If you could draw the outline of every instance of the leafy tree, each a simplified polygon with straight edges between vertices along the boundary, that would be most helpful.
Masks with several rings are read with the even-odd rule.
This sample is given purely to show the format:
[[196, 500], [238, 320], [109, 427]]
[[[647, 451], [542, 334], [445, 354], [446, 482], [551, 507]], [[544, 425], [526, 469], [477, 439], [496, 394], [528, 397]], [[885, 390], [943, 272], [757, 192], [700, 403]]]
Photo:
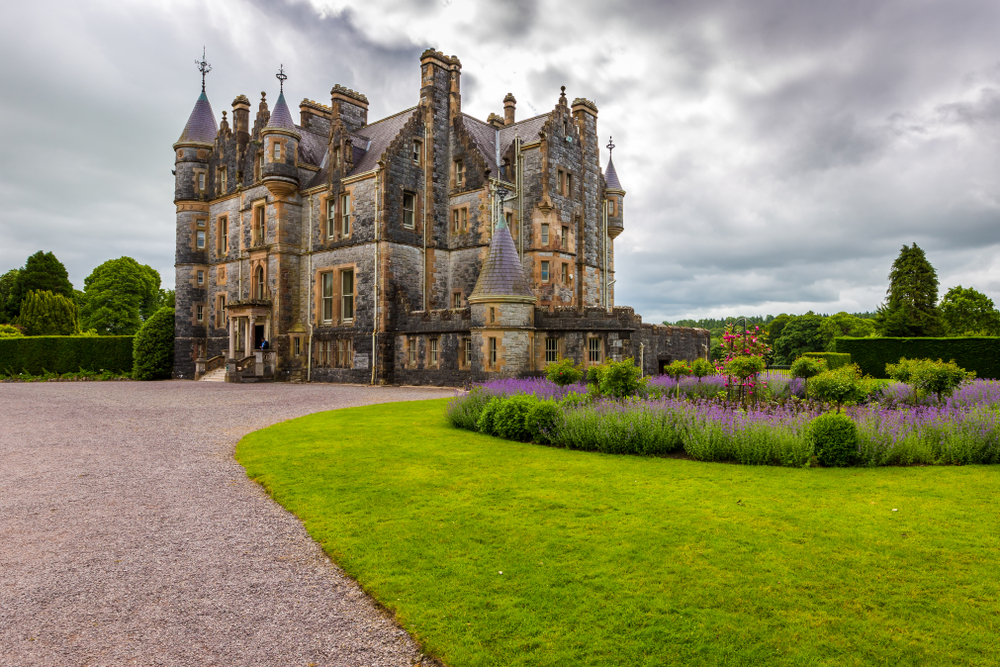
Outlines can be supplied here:
[[18, 271], [11, 284], [7, 298], [6, 309], [7, 317], [12, 320], [20, 314], [21, 303], [30, 291], [47, 291], [73, 299], [73, 287], [69, 280], [66, 268], [55, 256], [52, 252], [39, 251], [27, 259], [24, 267]]
[[12, 290], [21, 270], [16, 268], [8, 271], [0, 277], [0, 323], [10, 323], [14, 317], [8, 313], [8, 302], [10, 298]]
[[99, 266], [86, 278], [81, 317], [84, 329], [93, 329], [103, 335], [133, 335], [147, 319], [161, 307], [160, 275], [148, 265], [141, 265], [131, 257], [122, 257], [117, 259], [109, 260]]
[[775, 361], [780, 364], [789, 364], [804, 353], [809, 352], [819, 352], [825, 350], [825, 342], [821, 329], [824, 318], [810, 312], [805, 315], [800, 316], [790, 320], [781, 331], [781, 336], [774, 343]]
[[677, 382], [676, 389], [676, 395], [679, 399], [680, 389], [680, 381], [681, 377], [692, 373], [693, 371], [692, 367], [685, 361], [681, 360], [675, 360], [664, 369], [664, 373], [673, 379]]
[[699, 358], [694, 360], [691, 366], [692, 374], [697, 378], [700, 384], [702, 378], [714, 374], [716, 370], [714, 364], [705, 359]]
[[916, 389], [929, 393], [936, 394], [939, 404], [943, 401], [943, 397], [949, 395], [957, 388], [972, 381], [975, 377], [975, 371], [967, 372], [953, 361], [945, 363], [941, 360], [933, 361], [928, 359], [921, 362], [913, 371], [911, 380]]
[[914, 243], [912, 247], [904, 245], [892, 266], [889, 276], [890, 283], [886, 301], [879, 309], [876, 320], [883, 335], [904, 337], [941, 335], [943, 331], [937, 306], [938, 282], [936, 271], [926, 258], [924, 251]]
[[146, 321], [135, 336], [133, 344], [133, 377], [139, 381], [171, 378], [174, 356], [174, 309], [162, 308]]
[[949, 335], [956, 336], [974, 334], [995, 336], [1000, 335], [1000, 313], [996, 309], [992, 300], [984, 294], [972, 288], [964, 288], [960, 285], [949, 289], [941, 301], [939, 308], [943, 322]]
[[808, 379], [828, 370], [826, 360], [803, 356], [796, 359], [791, 365], [791, 373], [793, 377], [804, 379], [804, 390], [808, 392]]
[[839, 336], [864, 337], [872, 336], [877, 334], [877, 327], [872, 319], [863, 319], [842, 311], [834, 315], [824, 318], [820, 327], [820, 331], [825, 343], [825, 350], [829, 352], [835, 352], [835, 338]]
[[785, 327], [794, 317], [783, 313], [771, 320], [767, 328], [768, 337], [772, 341], [777, 341], [780, 337]]
[[868, 393], [859, 367], [855, 364], [841, 366], [835, 370], [826, 371], [815, 376], [809, 384], [809, 395], [815, 396], [821, 400], [836, 403], [838, 413], [844, 403], [861, 401]]
[[79, 333], [79, 328], [76, 305], [68, 298], [61, 294], [54, 294], [48, 291], [31, 291], [21, 303], [20, 313], [17, 323], [24, 328], [28, 336], [59, 335], [73, 335]]

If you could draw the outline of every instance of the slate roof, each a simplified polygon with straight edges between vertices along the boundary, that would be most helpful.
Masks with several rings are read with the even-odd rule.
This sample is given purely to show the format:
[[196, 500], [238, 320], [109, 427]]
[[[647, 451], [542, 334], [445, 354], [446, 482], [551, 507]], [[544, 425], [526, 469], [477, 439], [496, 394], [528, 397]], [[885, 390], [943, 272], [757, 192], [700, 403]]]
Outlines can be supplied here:
[[212, 108], [205, 92], [202, 91], [197, 101], [178, 142], [190, 142], [211, 143], [215, 141], [218, 129]]
[[607, 189], [614, 189], [623, 190], [619, 180], [611, 158], [609, 156], [609, 162], [605, 174], [605, 178]]
[[272, 112], [267, 127], [283, 129], [295, 132], [298, 132], [291, 115], [282, 91]]
[[327, 140], [325, 136], [310, 132], [296, 126], [296, 130], [302, 135], [299, 142], [299, 154], [300, 160], [309, 164], [317, 166], [321, 165], [324, 159], [327, 148]]
[[486, 260], [484, 262], [476, 284], [469, 298], [470, 300], [495, 296], [513, 296], [535, 298], [524, 272], [510, 232], [502, 218], [497, 223]]
[[504, 155], [511, 145], [516, 137], [520, 137], [523, 144], [535, 140], [544, 125], [548, 120], [551, 114], [544, 114], [509, 125], [498, 129], [478, 119], [463, 113], [464, 125], [494, 176], [498, 174], [498, 166], [496, 160], [497, 140], [499, 136], [500, 156]]
[[413, 116], [416, 112], [416, 106], [366, 126], [352, 134], [354, 149], [362, 149], [364, 153], [359, 161], [358, 156], [359, 151], [355, 150], [353, 174], [362, 173], [375, 168], [378, 160], [384, 153], [390, 144], [398, 135], [404, 126]]
[[551, 116], [551, 112], [526, 119], [505, 127], [500, 130], [500, 152], [501, 156], [506, 152], [516, 136], [520, 137], [522, 143], [529, 143], [537, 139], [540, 131]]

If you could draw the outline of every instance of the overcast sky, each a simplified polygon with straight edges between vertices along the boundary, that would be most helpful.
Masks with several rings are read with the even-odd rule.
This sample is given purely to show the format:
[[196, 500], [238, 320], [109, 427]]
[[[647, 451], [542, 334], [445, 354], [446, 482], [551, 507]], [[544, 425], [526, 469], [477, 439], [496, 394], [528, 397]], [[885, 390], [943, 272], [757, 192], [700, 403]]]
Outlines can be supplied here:
[[0, 272], [19, 266], [36, 250], [51, 250], [65, 263], [78, 290], [93, 267], [126, 254], [159, 270], [166, 288], [173, 285], [174, 225], [172, 143], [178, 139], [201, 87], [194, 61], [207, 46], [209, 97], [218, 117], [240, 93], [256, 104], [261, 90], [277, 96], [276, 69], [284, 64], [291, 105], [305, 97], [325, 102], [337, 82], [368, 95], [371, 121], [418, 103], [420, 53], [430, 46], [461, 58], [464, 110], [480, 118], [501, 110], [504, 93], [515, 93], [520, 119], [552, 109], [564, 84], [568, 95], [597, 101], [602, 142], [614, 135], [616, 169], [625, 190], [626, 230], [616, 242], [618, 305], [633, 305], [646, 321], [720, 315], [874, 310], [883, 299], [891, 263], [903, 244], [919, 243], [938, 272], [942, 292], [959, 283], [1000, 300], [1000, 9], [997, 0], [678, 1], [466, 2], [455, 0], [293, 2], [278, 0], [37, 1], [6, 5], [0, 113], [4, 135], [1, 166]]

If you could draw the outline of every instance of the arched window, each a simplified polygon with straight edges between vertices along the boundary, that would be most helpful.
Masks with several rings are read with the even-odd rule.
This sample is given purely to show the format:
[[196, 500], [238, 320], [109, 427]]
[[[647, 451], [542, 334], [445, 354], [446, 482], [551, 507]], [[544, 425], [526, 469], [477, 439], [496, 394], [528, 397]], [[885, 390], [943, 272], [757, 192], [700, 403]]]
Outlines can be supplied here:
[[265, 297], [265, 290], [264, 269], [262, 266], [258, 266], [256, 270], [255, 279], [255, 298], [263, 300]]

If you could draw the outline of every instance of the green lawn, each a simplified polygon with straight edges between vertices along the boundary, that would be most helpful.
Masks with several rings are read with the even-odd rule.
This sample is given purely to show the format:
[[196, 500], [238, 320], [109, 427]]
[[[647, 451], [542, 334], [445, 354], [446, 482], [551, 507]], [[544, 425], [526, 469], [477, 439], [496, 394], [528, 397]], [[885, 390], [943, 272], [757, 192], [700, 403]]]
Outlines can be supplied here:
[[237, 460], [286, 508], [298, 515], [331, 557], [398, 618], [428, 651], [450, 665], [598, 666], [615, 665], [1000, 665], [1000, 466], [855, 469], [787, 469], [594, 454], [509, 442], [452, 428], [444, 419], [445, 400], [380, 405], [322, 413], [286, 422], [246, 436], [237, 447]]

